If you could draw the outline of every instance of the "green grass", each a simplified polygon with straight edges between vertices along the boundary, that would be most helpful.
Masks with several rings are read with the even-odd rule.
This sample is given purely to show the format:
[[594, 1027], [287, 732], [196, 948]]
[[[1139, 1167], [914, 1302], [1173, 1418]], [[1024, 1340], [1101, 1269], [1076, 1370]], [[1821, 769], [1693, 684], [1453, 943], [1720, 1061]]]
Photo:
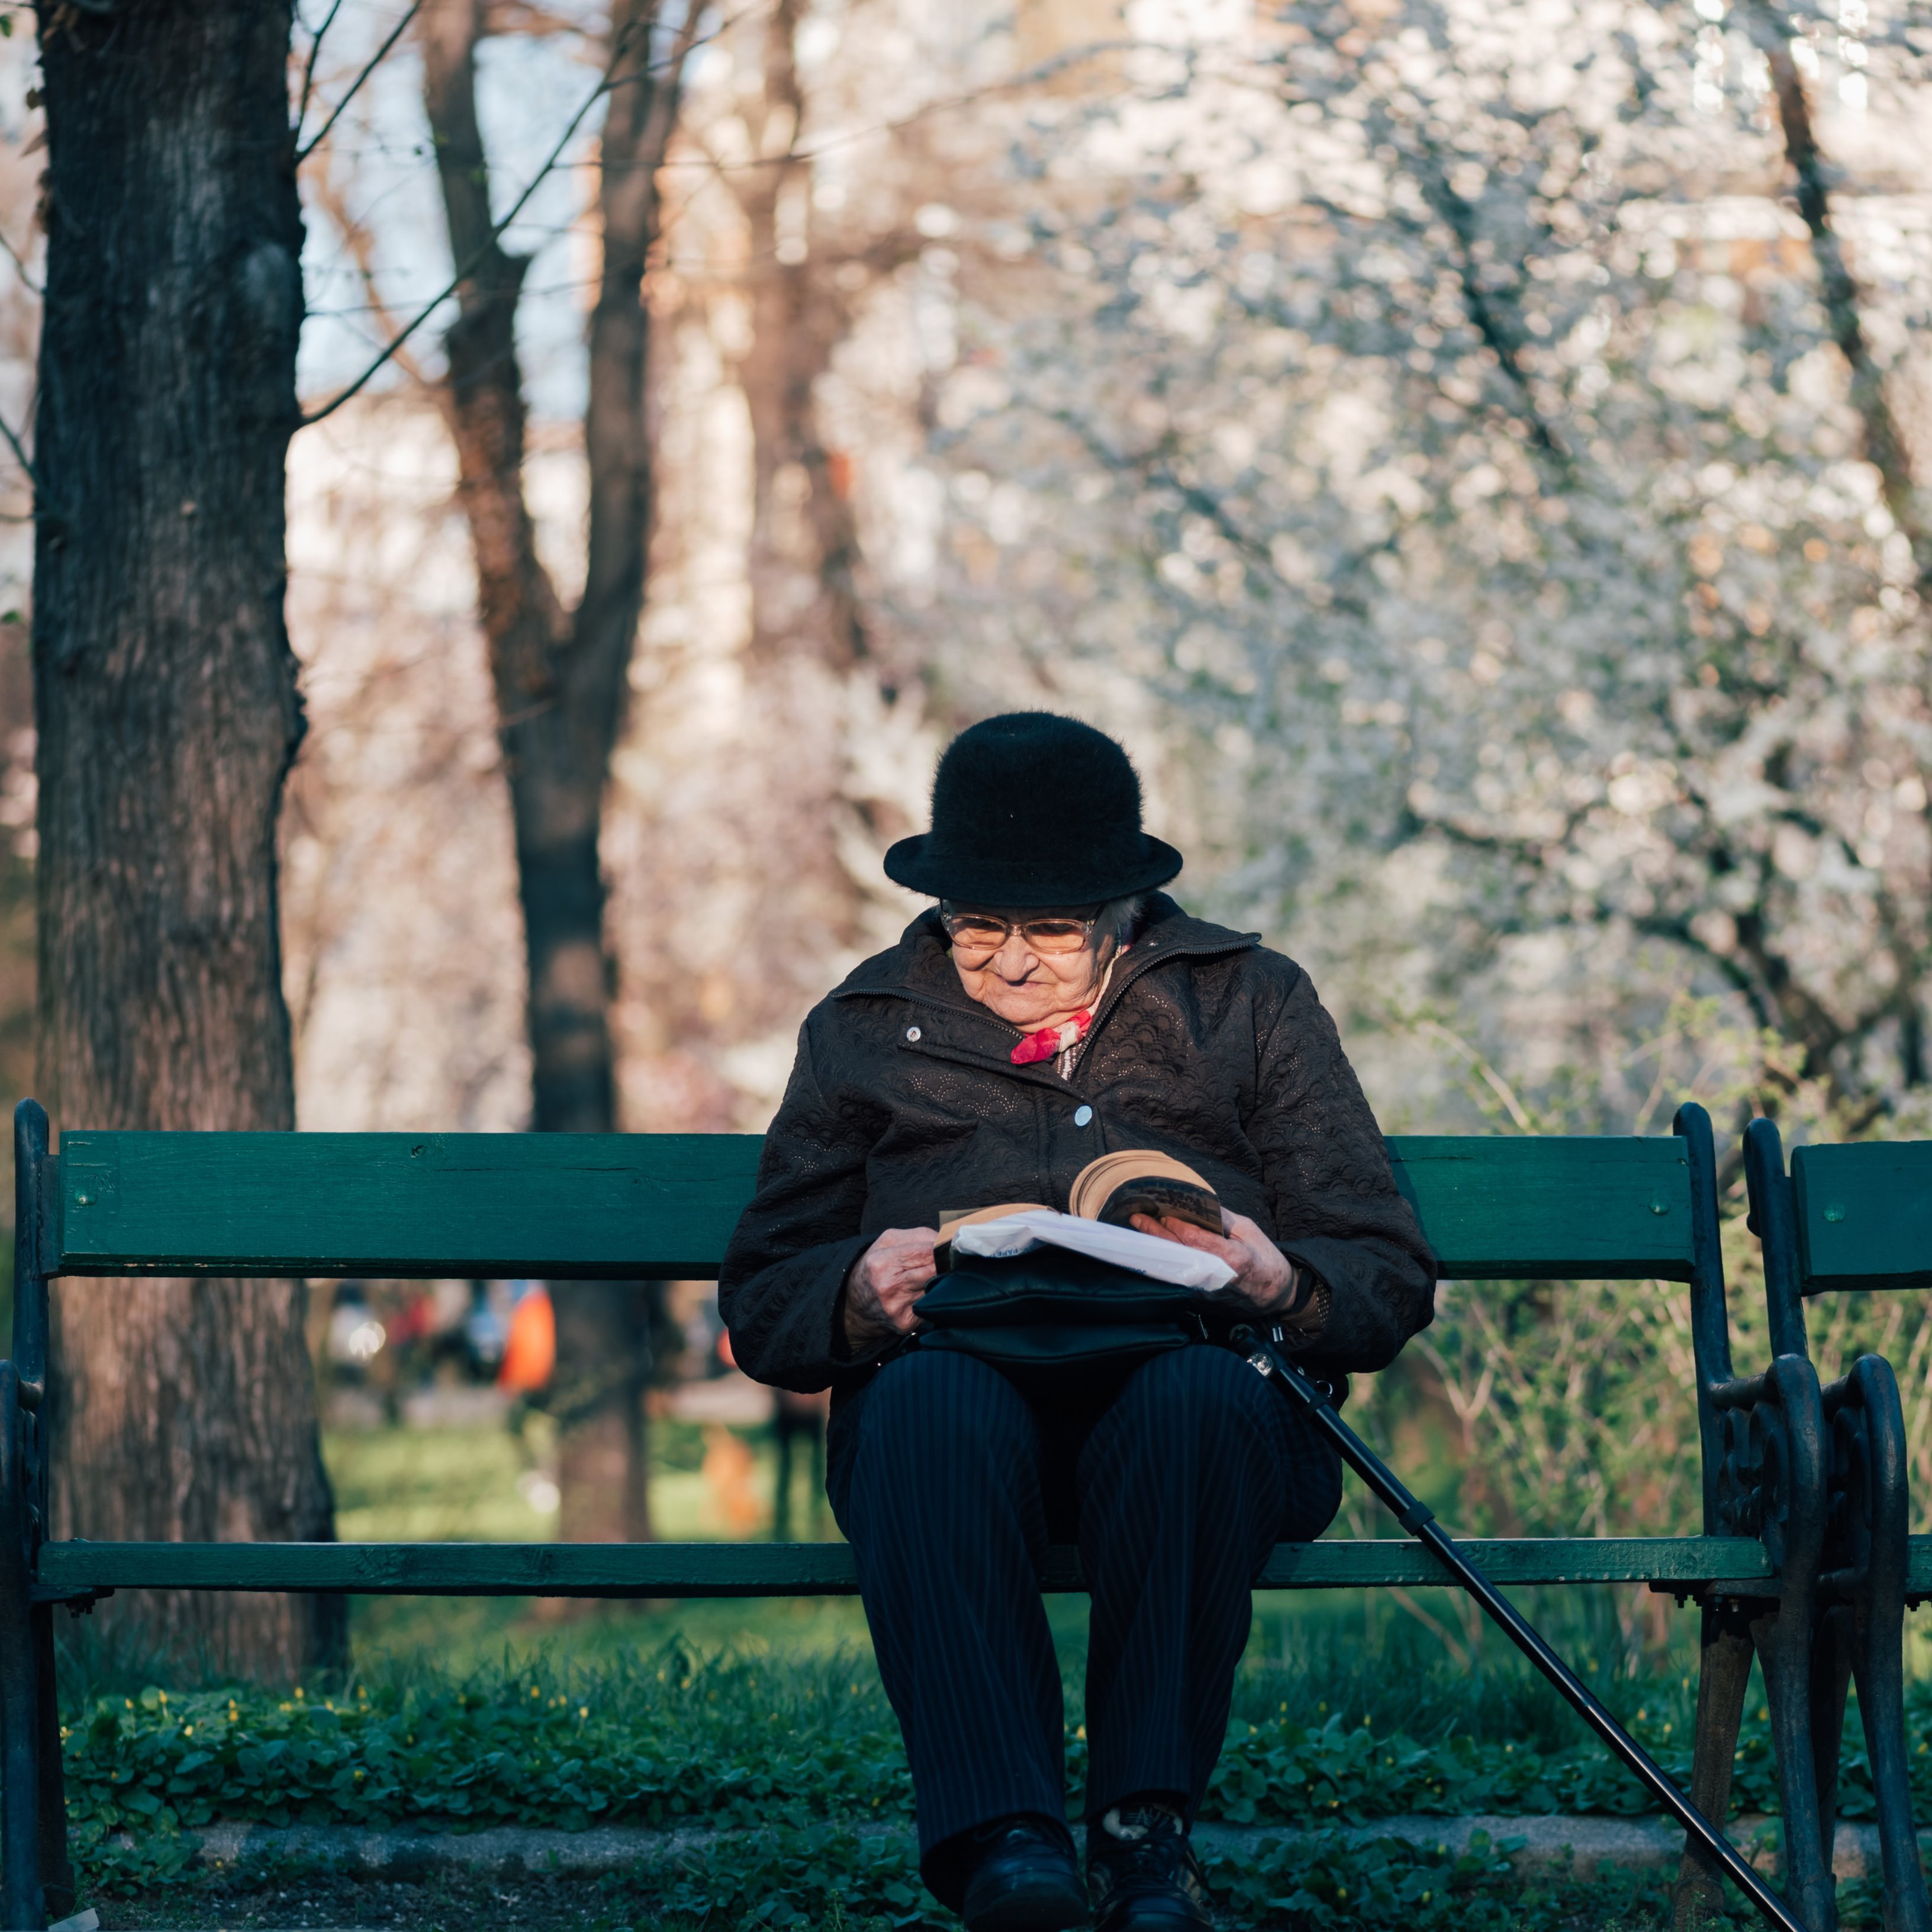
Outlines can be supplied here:
[[501, 1427], [464, 1426], [430, 1430], [397, 1428], [326, 1432], [324, 1455], [335, 1492], [336, 1535], [342, 1541], [443, 1540], [520, 1541], [542, 1540], [554, 1532], [554, 1519], [538, 1515], [519, 1491], [518, 1480], [532, 1467], [517, 1438]]
[[[458, 1672], [523, 1659], [618, 1665], [682, 1634], [706, 1649], [746, 1644], [815, 1654], [870, 1647], [861, 1610], [849, 1600], [719, 1600], [667, 1605], [543, 1605], [529, 1599], [361, 1598], [352, 1604], [352, 1641], [357, 1659], [370, 1664], [427, 1653]], [[323, 1450], [337, 1498], [337, 1534], [342, 1540], [542, 1540], [556, 1535], [556, 1517], [532, 1509], [518, 1480], [534, 1470], [548, 1448], [546, 1418], [522, 1434], [496, 1425], [327, 1430]], [[704, 1432], [688, 1424], [660, 1420], [652, 1427], [653, 1526], [665, 1540], [714, 1540], [719, 1534], [701, 1473]], [[838, 1534], [822, 1497], [812, 1495], [807, 1457], [800, 1456], [794, 1475], [793, 1534], [830, 1539]], [[768, 1431], [742, 1430], [754, 1453], [754, 1486], [769, 1516], [777, 1463]]]
[[[336, 1493], [337, 1536], [342, 1540], [541, 1540], [556, 1535], [556, 1515], [536, 1508], [519, 1485], [548, 1454], [551, 1436], [548, 1418], [536, 1415], [520, 1431], [488, 1424], [420, 1429], [398, 1426], [326, 1430], [323, 1454]], [[650, 1493], [653, 1527], [666, 1540], [711, 1540], [724, 1536], [702, 1474], [703, 1432], [688, 1423], [660, 1420], [652, 1427], [652, 1466]], [[792, 1497], [794, 1536], [836, 1537], [829, 1508], [812, 1492], [806, 1457], [795, 1461]], [[776, 1475], [776, 1455], [767, 1430], [748, 1428], [731, 1431], [752, 1445], [755, 1460], [752, 1482], [766, 1526], [771, 1521]]]

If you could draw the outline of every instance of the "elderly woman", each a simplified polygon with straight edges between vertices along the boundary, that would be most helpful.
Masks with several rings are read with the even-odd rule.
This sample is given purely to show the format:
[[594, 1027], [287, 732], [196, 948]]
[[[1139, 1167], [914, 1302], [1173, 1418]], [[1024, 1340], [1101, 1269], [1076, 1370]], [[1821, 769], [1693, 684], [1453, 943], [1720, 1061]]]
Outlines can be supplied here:
[[[890, 876], [940, 902], [814, 1010], [721, 1278], [721, 1304], [740, 1364], [782, 1389], [833, 1389], [826, 1487], [854, 1556], [883, 1679], [902, 1727], [914, 1778], [924, 1878], [974, 1932], [1058, 1932], [1093, 1916], [1099, 1932], [1178, 1932], [1209, 1924], [1188, 1832], [1217, 1757], [1251, 1618], [1251, 1582], [1276, 1541], [1315, 1538], [1339, 1507], [1340, 1466], [1326, 1441], [1236, 1354], [1196, 1346], [1044, 1397], [969, 1354], [904, 1348], [931, 1283], [940, 1214], [1017, 1200], [1065, 1204], [1075, 1175], [1102, 1152], [1148, 1148], [1184, 1160], [1222, 1201], [1225, 1233], [1138, 1216], [1136, 1225], [1220, 1255], [1235, 1274], [1227, 1293], [1283, 1325], [1302, 1361], [1330, 1373], [1382, 1367], [1431, 1318], [1434, 1266], [1334, 1026], [1300, 968], [1246, 935], [1196, 920], [1156, 889], [1180, 869], [1180, 854], [1142, 832], [1138, 781], [1118, 744], [1071, 718], [1024, 712], [989, 719], [960, 735], [938, 766], [930, 832], [891, 848]], [[1077, 1540], [1090, 1588], [1087, 1887], [1065, 1820], [1060, 1678], [1039, 1585], [1048, 1542]]]

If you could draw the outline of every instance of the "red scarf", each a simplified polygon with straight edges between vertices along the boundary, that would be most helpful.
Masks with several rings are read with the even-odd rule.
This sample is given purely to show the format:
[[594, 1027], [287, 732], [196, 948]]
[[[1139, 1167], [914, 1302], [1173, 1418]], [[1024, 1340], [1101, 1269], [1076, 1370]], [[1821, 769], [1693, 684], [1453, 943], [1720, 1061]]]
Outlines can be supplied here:
[[1026, 1036], [1011, 1052], [1010, 1060], [1015, 1065], [1024, 1065], [1054, 1058], [1082, 1040], [1090, 1027], [1093, 1016], [1090, 1009], [1084, 1009], [1057, 1027], [1041, 1029]]

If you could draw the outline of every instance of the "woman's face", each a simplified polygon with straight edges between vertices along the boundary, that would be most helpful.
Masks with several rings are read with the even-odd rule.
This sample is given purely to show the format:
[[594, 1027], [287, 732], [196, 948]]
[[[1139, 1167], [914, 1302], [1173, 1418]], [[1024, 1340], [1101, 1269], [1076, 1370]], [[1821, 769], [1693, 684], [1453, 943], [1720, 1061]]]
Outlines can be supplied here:
[[[1076, 951], [1037, 951], [1016, 925], [996, 952], [966, 951], [956, 942], [952, 956], [962, 986], [968, 995], [1013, 1025], [1028, 1031], [1064, 1021], [1090, 1003], [1102, 971], [1115, 946], [1112, 938], [1100, 940], [1093, 932]], [[1034, 910], [1021, 912], [950, 904], [948, 912], [982, 914], [1010, 921], [1058, 919], [1083, 920], [1091, 916], [1091, 907], [1060, 911]]]

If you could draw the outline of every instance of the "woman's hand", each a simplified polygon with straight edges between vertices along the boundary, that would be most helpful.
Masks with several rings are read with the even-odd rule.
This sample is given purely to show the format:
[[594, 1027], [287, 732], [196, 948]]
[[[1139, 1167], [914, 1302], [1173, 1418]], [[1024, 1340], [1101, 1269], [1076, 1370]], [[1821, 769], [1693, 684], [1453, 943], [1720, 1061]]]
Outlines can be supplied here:
[[1224, 1234], [1218, 1237], [1192, 1224], [1173, 1217], [1136, 1214], [1132, 1225], [1141, 1232], [1178, 1242], [1219, 1257], [1234, 1270], [1234, 1279], [1223, 1292], [1244, 1301], [1258, 1315], [1278, 1317], [1294, 1304], [1300, 1286], [1298, 1270], [1252, 1220], [1222, 1208]]
[[909, 1333], [916, 1322], [916, 1304], [936, 1276], [934, 1249], [939, 1235], [937, 1228], [887, 1229], [855, 1261], [846, 1280], [844, 1328], [848, 1344], [856, 1353], [892, 1334]]

